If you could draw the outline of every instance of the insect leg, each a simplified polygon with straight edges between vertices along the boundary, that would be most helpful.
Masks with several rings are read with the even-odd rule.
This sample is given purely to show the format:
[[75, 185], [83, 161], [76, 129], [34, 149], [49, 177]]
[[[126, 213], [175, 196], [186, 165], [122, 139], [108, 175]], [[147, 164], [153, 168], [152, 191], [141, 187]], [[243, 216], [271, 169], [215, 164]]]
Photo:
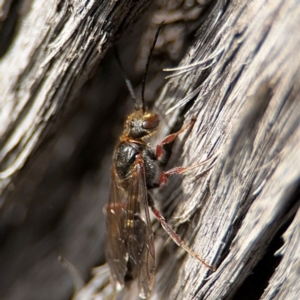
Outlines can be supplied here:
[[177, 245], [182, 248], [196, 259], [199, 261], [208, 268], [215, 272], [216, 268], [217, 267], [209, 265], [203, 258], [202, 260], [201, 256], [185, 244], [185, 243], [171, 228], [167, 223], [160, 211], [155, 208], [153, 200], [149, 194], [148, 195], [148, 203], [156, 218], [161, 224], [163, 228]]
[[[211, 161], [213, 157], [209, 157], [209, 158], [202, 161], [198, 163], [188, 167], [176, 167], [171, 169], [167, 171], [162, 172], [159, 179], [158, 186], [160, 186], [166, 184], [169, 177], [173, 175], [180, 174], [182, 174], [195, 168], [199, 167], [204, 164]], [[211, 166], [207, 169], [209, 169], [213, 166]]]
[[175, 140], [177, 136], [181, 133], [185, 131], [193, 125], [195, 121], [195, 119], [194, 119], [184, 127], [175, 133], [171, 134], [167, 136], [157, 145], [156, 150], [156, 159], [161, 159], [164, 154], [163, 146], [170, 143]]

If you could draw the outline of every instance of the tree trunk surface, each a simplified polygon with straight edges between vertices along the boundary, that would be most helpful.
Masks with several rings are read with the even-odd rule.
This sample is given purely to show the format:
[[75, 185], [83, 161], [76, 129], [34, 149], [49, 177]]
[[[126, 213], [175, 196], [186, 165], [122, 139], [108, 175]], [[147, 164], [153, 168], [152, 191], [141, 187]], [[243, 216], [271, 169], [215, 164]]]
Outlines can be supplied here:
[[[153, 192], [153, 198], [170, 225], [187, 244], [217, 269], [211, 271], [177, 246], [154, 221], [156, 245], [156, 284], [150, 299], [300, 299], [299, 269], [300, 237], [299, 190], [300, 168], [300, 34], [300, 7], [296, 1], [220, 1], [205, 3], [170, 1], [158, 1], [149, 7], [150, 1], [32, 1], [4, 1], [0, 10], [0, 77], [0, 116], [1, 120], [0, 175], [1, 208], [0, 291], [1, 299], [68, 299], [73, 295], [75, 300], [112, 298], [108, 267], [92, 268], [105, 262], [104, 251], [105, 217], [101, 211], [109, 196], [111, 155], [127, 113], [133, 108], [115, 59], [109, 49], [117, 41], [117, 48], [127, 74], [134, 84], [140, 83], [151, 42], [160, 23], [165, 22], [154, 52], [146, 88], [146, 100], [161, 117], [160, 131], [153, 139], [153, 146], [165, 136], [195, 119], [193, 126], [179, 136], [172, 147], [166, 170], [178, 166], [194, 166], [203, 161], [209, 160], [182, 175], [171, 176], [168, 185]], [[119, 298], [134, 299], [130, 291], [124, 290]], [[172, 71], [162, 75], [161, 69], [171, 67]], [[167, 82], [161, 79], [169, 74]]]

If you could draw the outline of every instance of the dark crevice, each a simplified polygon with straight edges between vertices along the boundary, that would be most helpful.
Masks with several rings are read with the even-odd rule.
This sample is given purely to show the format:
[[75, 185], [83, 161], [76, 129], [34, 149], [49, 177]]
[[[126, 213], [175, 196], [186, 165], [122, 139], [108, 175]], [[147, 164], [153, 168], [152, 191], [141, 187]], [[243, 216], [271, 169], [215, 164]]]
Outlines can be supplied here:
[[247, 277], [243, 283], [239, 288], [234, 295], [226, 299], [230, 300], [241, 300], [239, 299], [248, 300], [256, 300], [260, 299], [265, 289], [268, 285], [270, 279], [274, 273], [282, 258], [281, 256], [275, 256], [275, 253], [282, 247], [284, 243], [282, 237], [282, 235], [286, 229], [287, 229], [291, 222], [291, 219], [276, 235], [270, 243], [268, 249], [265, 254], [253, 270], [251, 274]]
[[281, 260], [281, 256], [274, 256], [275, 252], [283, 245], [282, 233], [277, 234], [270, 244], [268, 249], [264, 256], [244, 282], [237, 291], [234, 296], [229, 299], [236, 300], [240, 299], [247, 300], [251, 300], [260, 299], [261, 296], [276, 268], [279, 264]]
[[271, 278], [274, 274], [276, 269], [281, 262], [282, 256], [275, 254], [284, 244], [282, 236], [285, 233], [292, 222], [299, 206], [300, 190], [299, 183], [295, 191], [291, 196], [289, 200], [290, 204], [284, 210], [282, 219], [286, 221], [282, 224], [283, 225], [279, 224], [280, 228], [269, 244], [267, 250], [264, 255], [252, 271], [250, 275], [246, 278], [241, 286], [237, 290], [234, 295], [227, 297], [227, 300], [237, 300], [241, 299], [246, 300], [259, 300], [267, 287]]
[[[239, 43], [235, 49], [232, 49], [232, 51], [229, 56], [226, 57], [226, 60], [222, 66], [222, 67], [219, 72], [220, 75], [224, 73], [228, 66], [232, 66], [234, 59], [237, 55], [238, 54], [240, 49], [242, 45], [242, 43]], [[234, 41], [236, 40], [234, 39], [233, 39]], [[227, 72], [230, 73], [230, 71]], [[233, 46], [232, 44], [231, 46]], [[225, 73], [224, 75], [226, 75]]]
[[0, 59], [6, 53], [12, 42], [15, 36], [16, 30], [17, 32], [20, 16], [19, 12], [20, 8], [20, 5], [22, 1], [18, 0], [16, 0], [11, 3], [11, 6], [8, 13], [6, 17], [3, 21], [0, 21], [0, 42], [1, 40], [0, 47]]

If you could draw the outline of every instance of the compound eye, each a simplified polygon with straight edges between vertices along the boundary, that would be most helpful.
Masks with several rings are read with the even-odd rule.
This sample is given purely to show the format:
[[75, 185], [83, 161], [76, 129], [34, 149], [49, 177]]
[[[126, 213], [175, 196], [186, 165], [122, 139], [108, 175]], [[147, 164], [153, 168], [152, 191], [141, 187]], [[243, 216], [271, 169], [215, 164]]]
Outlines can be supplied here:
[[143, 129], [149, 130], [157, 128], [157, 127], [159, 124], [159, 120], [157, 116], [158, 115], [153, 115], [148, 117], [143, 121], [142, 125]]

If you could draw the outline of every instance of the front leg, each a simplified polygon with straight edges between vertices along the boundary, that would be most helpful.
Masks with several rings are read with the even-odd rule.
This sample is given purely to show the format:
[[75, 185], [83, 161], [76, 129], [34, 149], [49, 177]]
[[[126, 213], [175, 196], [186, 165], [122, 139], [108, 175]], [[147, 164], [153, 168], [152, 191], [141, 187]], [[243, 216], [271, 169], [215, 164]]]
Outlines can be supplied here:
[[167, 136], [157, 145], [156, 150], [156, 159], [158, 160], [162, 158], [164, 154], [164, 151], [163, 146], [170, 143], [174, 141], [179, 134], [185, 131], [193, 125], [195, 121], [195, 119], [191, 119], [193, 120], [184, 127], [177, 132], [169, 135]]

